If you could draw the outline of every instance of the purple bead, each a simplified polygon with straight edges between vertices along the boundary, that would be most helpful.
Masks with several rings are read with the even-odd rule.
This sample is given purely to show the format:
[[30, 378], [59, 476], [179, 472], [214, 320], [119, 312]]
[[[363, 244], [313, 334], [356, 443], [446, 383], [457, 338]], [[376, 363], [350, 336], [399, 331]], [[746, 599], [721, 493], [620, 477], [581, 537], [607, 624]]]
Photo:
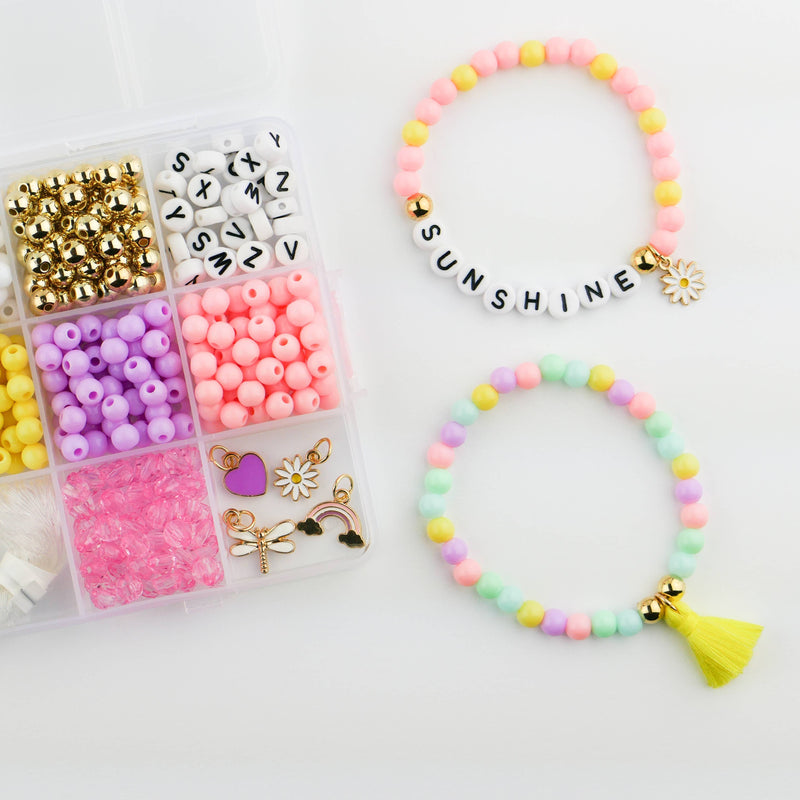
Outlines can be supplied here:
[[139, 341], [130, 342], [128, 346], [129, 348], [129, 356], [132, 357], [137, 356], [141, 357], [145, 356], [141, 340], [137, 340]]
[[95, 342], [100, 338], [102, 330], [102, 321], [97, 315], [86, 315], [81, 317], [77, 320], [77, 324], [81, 332], [82, 338], [82, 342], [87, 343]]
[[165, 355], [170, 349], [170, 342], [168, 337], [163, 331], [154, 329], [147, 332], [142, 339], [142, 347], [146, 355], [152, 358], [156, 358]]
[[144, 318], [150, 327], [159, 327], [171, 320], [172, 316], [170, 307], [166, 301], [158, 299], [154, 299], [146, 303], [144, 310]]
[[59, 426], [61, 430], [68, 434], [74, 434], [81, 433], [86, 426], [87, 421], [86, 414], [82, 408], [74, 405], [70, 405], [65, 407], [58, 416]]
[[104, 393], [102, 384], [97, 379], [90, 377], [85, 377], [80, 379], [75, 394], [80, 403], [85, 406], [97, 405], [103, 400]]
[[71, 377], [86, 375], [89, 371], [89, 357], [83, 350], [75, 349], [64, 354], [62, 361], [62, 367], [65, 373]]
[[60, 448], [62, 454], [67, 461], [76, 462], [84, 459], [88, 456], [89, 448], [87, 439], [82, 434], [67, 434], [61, 443]]
[[118, 320], [111, 318], [103, 320], [102, 324], [101, 335], [102, 339], [107, 339], [117, 337], [118, 329]]
[[123, 391], [123, 396], [128, 403], [129, 407], [129, 413], [133, 416], [138, 417], [144, 414], [146, 408], [144, 404], [140, 399], [138, 389], [132, 387]]
[[69, 391], [75, 394], [78, 386], [85, 376], [80, 374], [79, 376], [75, 376], [69, 377], [68, 382], [68, 387]]
[[679, 480], [675, 487], [675, 496], [678, 501], [684, 504], [693, 503], [699, 501], [703, 494], [702, 486], [698, 480], [694, 478]]
[[127, 420], [130, 408], [128, 402], [122, 394], [118, 393], [105, 396], [101, 405], [102, 414], [105, 419], [113, 421], [118, 421]]
[[157, 357], [154, 362], [155, 371], [163, 378], [170, 378], [180, 375], [182, 371], [181, 359], [177, 352], [171, 351], [161, 356]]
[[89, 359], [89, 374], [97, 374], [105, 370], [106, 365], [102, 357], [101, 350], [99, 345], [92, 345], [84, 351]]
[[89, 457], [93, 458], [105, 455], [108, 449], [108, 437], [100, 430], [92, 430], [84, 434], [88, 444]]
[[48, 372], [41, 373], [41, 381], [43, 386], [46, 391], [52, 394], [62, 391], [68, 387], [68, 378], [61, 368]]
[[629, 381], [622, 379], [617, 379], [607, 391], [607, 397], [612, 404], [619, 406], [627, 405], [632, 399], [635, 393], [634, 387]]
[[36, 349], [34, 358], [35, 362], [39, 368], [45, 371], [52, 371], [60, 368], [62, 360], [63, 354], [60, 348], [54, 343], [44, 343]]
[[119, 337], [112, 337], [104, 340], [101, 345], [101, 355], [107, 364], [120, 364], [127, 360], [129, 351], [127, 343]]
[[167, 388], [167, 402], [172, 403], [178, 403], [184, 400], [187, 395], [187, 389], [185, 381], [182, 377], [173, 377], [165, 379], [164, 383]]
[[144, 335], [146, 331], [145, 321], [140, 316], [129, 313], [118, 320], [118, 336], [129, 343], [140, 340]]
[[43, 344], [52, 343], [55, 329], [55, 326], [49, 323], [40, 323], [31, 331], [31, 340], [34, 348], [37, 348]]
[[141, 384], [149, 380], [152, 375], [152, 369], [148, 360], [141, 356], [135, 356], [128, 359], [124, 365], [124, 373], [126, 380], [137, 385]]
[[543, 632], [552, 636], [563, 635], [566, 629], [567, 615], [559, 609], [547, 609], [544, 614], [540, 627]]
[[194, 435], [195, 430], [193, 421], [190, 415], [185, 413], [177, 413], [172, 416], [172, 421], [175, 427], [175, 437], [178, 439], [185, 439]]
[[82, 334], [78, 326], [73, 323], [66, 322], [58, 325], [55, 329], [53, 337], [53, 341], [62, 351], [67, 352], [80, 346]]
[[140, 434], [136, 427], [128, 423], [122, 423], [111, 432], [111, 441], [115, 448], [120, 451], [126, 451], [134, 448], [140, 443]]
[[133, 424], [134, 428], [139, 432], [140, 442], [147, 442], [148, 438], [147, 433], [148, 427], [148, 423], [143, 419], [138, 419]]
[[86, 415], [87, 420], [87, 424], [97, 426], [101, 424], [104, 419], [102, 412], [102, 404], [96, 404], [98, 405], [85, 406], [83, 409]]
[[512, 391], [517, 385], [515, 371], [508, 367], [499, 367], [492, 371], [490, 378], [491, 385], [500, 393], [507, 393]]
[[169, 417], [157, 417], [149, 422], [147, 429], [147, 435], [151, 442], [159, 444], [172, 441], [176, 434], [175, 425]]
[[104, 418], [101, 424], [101, 431], [108, 437], [110, 437], [115, 429], [124, 424], [128, 424], [126, 420], [115, 420]]
[[106, 372], [110, 375], [120, 381], [125, 381], [126, 379], [124, 371], [124, 366], [123, 362], [118, 364], [111, 364], [107, 365]]
[[144, 319], [145, 304], [141, 303], [132, 307], [128, 313], [139, 317]]
[[51, 408], [56, 416], [60, 415], [66, 407], [78, 405], [78, 401], [74, 394], [68, 391], [62, 391], [54, 395], [51, 401]]
[[454, 421], [450, 421], [443, 426], [441, 433], [441, 441], [445, 444], [451, 447], [457, 447], [463, 444], [466, 439], [466, 428], [462, 425]]
[[99, 379], [104, 391], [104, 396], [107, 397], [110, 395], [121, 395], [124, 390], [124, 387], [122, 382], [116, 378], [110, 375], [104, 375]]
[[147, 406], [161, 405], [167, 401], [167, 387], [162, 381], [150, 379], [144, 382], [139, 388], [139, 396], [143, 403]]
[[442, 558], [449, 564], [454, 565], [460, 564], [467, 556], [468, 550], [466, 542], [457, 536], [442, 544], [441, 551]]
[[60, 449], [64, 439], [67, 435], [64, 431], [57, 427], [53, 434], [53, 440], [56, 446]]
[[172, 413], [172, 408], [167, 402], [155, 405], [146, 406], [144, 414], [146, 420], [149, 421], [156, 418], [163, 417], [171, 417]]

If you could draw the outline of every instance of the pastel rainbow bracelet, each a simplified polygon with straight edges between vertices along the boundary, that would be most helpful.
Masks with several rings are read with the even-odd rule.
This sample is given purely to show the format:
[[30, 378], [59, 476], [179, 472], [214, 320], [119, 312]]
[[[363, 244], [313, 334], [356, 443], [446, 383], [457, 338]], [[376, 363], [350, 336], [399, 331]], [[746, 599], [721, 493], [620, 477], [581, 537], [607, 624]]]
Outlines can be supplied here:
[[[686, 636], [711, 686], [721, 686], [740, 673], [748, 661], [761, 630], [760, 625], [698, 616], [681, 599], [685, 591], [685, 581], [695, 571], [695, 556], [705, 546], [703, 529], [708, 520], [708, 509], [700, 500], [704, 491], [696, 477], [700, 469], [697, 458], [684, 450], [684, 438], [673, 430], [671, 416], [657, 409], [654, 398], [646, 392], [636, 392], [629, 381], [616, 378], [612, 369], [605, 365], [590, 366], [582, 361], [568, 361], [558, 355], [546, 355], [538, 364], [524, 363], [515, 370], [503, 366], [492, 371], [489, 382], [476, 386], [470, 398], [457, 401], [452, 410], [452, 420], [443, 425], [439, 440], [427, 450], [429, 469], [424, 478], [425, 491], [419, 502], [419, 512], [427, 521], [427, 536], [441, 547], [441, 554], [459, 585], [474, 586], [480, 596], [494, 601], [502, 612], [515, 615], [521, 626], [540, 629], [549, 636], [563, 635], [575, 640], [615, 635], [630, 636], [639, 632], [645, 624], [662, 620]], [[467, 427], [477, 421], [482, 411], [492, 410], [502, 396], [516, 388], [533, 389], [542, 382], [562, 382], [571, 387], [585, 387], [606, 395], [612, 405], [626, 408], [633, 417], [642, 421], [647, 434], [655, 440], [658, 454], [669, 462], [677, 482], [673, 491], [681, 507], [679, 515], [682, 528], [677, 537], [676, 548], [668, 562], [669, 574], [658, 583], [656, 592], [634, 608], [568, 614], [557, 608], [545, 608], [536, 600], [525, 600], [520, 588], [505, 584], [497, 573], [483, 570], [476, 560], [469, 557], [467, 543], [455, 535], [455, 524], [446, 514], [445, 496], [454, 485], [450, 469], [457, 449], [467, 440]]]
[[[393, 180], [394, 191], [405, 199], [406, 214], [415, 222], [413, 238], [416, 245], [429, 253], [429, 264], [435, 275], [455, 278], [456, 285], [463, 294], [481, 297], [486, 310], [500, 315], [515, 310], [528, 317], [547, 312], [557, 318], [570, 317], [582, 308], [599, 308], [612, 297], [626, 297], [640, 286], [639, 273], [662, 272], [663, 291], [673, 303], [688, 304], [699, 297], [705, 286], [703, 274], [692, 261], [673, 264], [670, 258], [677, 244], [677, 233], [684, 225], [684, 216], [678, 205], [683, 194], [677, 180], [681, 167], [673, 155], [674, 139], [665, 129], [666, 117], [662, 110], [654, 106], [655, 98], [652, 88], [640, 84], [631, 67], [618, 68], [616, 60], [607, 53], [597, 54], [594, 44], [585, 38], [570, 43], [561, 38], [551, 38], [547, 42], [527, 41], [520, 48], [511, 42], [503, 42], [493, 50], [479, 50], [468, 63], [457, 66], [448, 78], [440, 78], [432, 84], [429, 96], [420, 101], [415, 110], [415, 118], [403, 125], [402, 136], [405, 144], [397, 154], [398, 171]], [[440, 120], [443, 107], [453, 102], [459, 95], [475, 87], [479, 79], [519, 65], [531, 68], [545, 64], [562, 64], [568, 62], [586, 68], [595, 79], [608, 82], [613, 91], [625, 97], [629, 107], [638, 114], [638, 126], [647, 136], [647, 149], [652, 158], [652, 173], [657, 183], [653, 195], [659, 207], [655, 229], [647, 245], [635, 249], [629, 265], [619, 266], [602, 275], [576, 285], [545, 289], [532, 282], [522, 287], [494, 280], [483, 268], [468, 261], [450, 241], [446, 225], [438, 216], [433, 216], [433, 202], [429, 195], [421, 193], [422, 182], [419, 171], [425, 162], [422, 147], [428, 139], [430, 128]]]

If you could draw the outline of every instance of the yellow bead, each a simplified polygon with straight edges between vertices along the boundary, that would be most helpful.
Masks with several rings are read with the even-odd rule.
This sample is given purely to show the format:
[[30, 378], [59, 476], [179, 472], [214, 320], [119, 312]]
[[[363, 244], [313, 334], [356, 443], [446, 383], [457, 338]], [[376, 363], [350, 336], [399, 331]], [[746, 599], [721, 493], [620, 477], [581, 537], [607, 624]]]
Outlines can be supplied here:
[[463, 64], [456, 67], [451, 74], [451, 79], [459, 91], [468, 91], [473, 88], [477, 84], [478, 76], [475, 70], [471, 65]]
[[448, 541], [453, 538], [455, 530], [453, 522], [449, 518], [443, 517], [430, 519], [427, 526], [427, 535], [433, 542], [441, 544]]
[[24, 445], [31, 445], [40, 441], [43, 435], [43, 430], [42, 425], [39, 419], [35, 417], [25, 417], [17, 422], [16, 429], [17, 436], [20, 442]]
[[474, 389], [471, 396], [472, 402], [481, 410], [489, 410], [495, 407], [499, 399], [499, 395], [496, 389], [489, 384], [481, 384]]
[[699, 471], [699, 462], [696, 456], [690, 453], [684, 453], [672, 460], [672, 470], [675, 476], [682, 480], [694, 477]]
[[643, 111], [639, 114], [638, 123], [641, 130], [648, 134], [652, 134], [663, 130], [666, 124], [666, 118], [664, 112], [657, 108], [651, 108]]
[[0, 474], [6, 474], [11, 467], [12, 461], [11, 453], [4, 448], [0, 447]]
[[21, 460], [27, 469], [34, 470], [46, 467], [48, 463], [48, 458], [46, 449], [44, 445], [40, 443], [36, 443], [25, 446], [21, 454]]
[[7, 474], [19, 474], [25, 470], [25, 466], [20, 453], [15, 453], [11, 455], [11, 464]]
[[597, 365], [591, 368], [587, 385], [592, 389], [599, 392], [606, 391], [612, 386], [615, 380], [615, 376], [612, 368], [606, 365]]
[[535, 40], [531, 40], [525, 42], [520, 48], [519, 55], [520, 63], [527, 67], [535, 67], [541, 65], [545, 60], [545, 46], [539, 41]]
[[11, 338], [7, 335], [3, 333], [0, 333], [0, 352], [4, 350], [7, 347], [12, 344]]
[[16, 402], [13, 404], [12, 413], [14, 418], [17, 422], [26, 417], [30, 417], [39, 418], [40, 414], [39, 413], [38, 405], [35, 398], [28, 399], [30, 400]]
[[608, 80], [614, 76], [617, 70], [617, 63], [615, 58], [609, 54], [605, 53], [600, 53], [592, 61], [590, 65], [590, 71], [593, 76], [600, 80]]
[[2, 420], [0, 426], [0, 435], [5, 427], [6, 428], [15, 426], [17, 421], [14, 417], [12, 411], [9, 410], [2, 415]]
[[25, 369], [28, 364], [28, 357], [24, 347], [15, 344], [11, 344], [0, 351], [0, 362], [5, 369], [11, 371], [19, 371]]
[[12, 425], [5, 428], [0, 436], [0, 445], [11, 453], [20, 453], [25, 445], [18, 438], [16, 427]]
[[428, 138], [428, 126], [424, 123], [418, 120], [411, 120], [405, 124], [402, 130], [402, 137], [406, 144], [417, 147], [425, 144]]
[[657, 203], [662, 206], [672, 206], [676, 205], [680, 202], [682, 195], [682, 191], [680, 185], [674, 181], [661, 181], [655, 188], [654, 195]]
[[542, 605], [536, 601], [529, 600], [524, 602], [517, 612], [517, 619], [520, 624], [526, 627], [535, 627], [540, 624], [544, 616], [544, 609]]
[[10, 337], [11, 343], [16, 345], [25, 346], [25, 341], [23, 336], [19, 334], [15, 334]]
[[10, 398], [6, 386], [0, 384], [0, 414], [11, 410], [15, 402]]
[[29, 400], [34, 395], [34, 385], [32, 379], [26, 375], [16, 375], [8, 381], [6, 388], [9, 396], [14, 402]]

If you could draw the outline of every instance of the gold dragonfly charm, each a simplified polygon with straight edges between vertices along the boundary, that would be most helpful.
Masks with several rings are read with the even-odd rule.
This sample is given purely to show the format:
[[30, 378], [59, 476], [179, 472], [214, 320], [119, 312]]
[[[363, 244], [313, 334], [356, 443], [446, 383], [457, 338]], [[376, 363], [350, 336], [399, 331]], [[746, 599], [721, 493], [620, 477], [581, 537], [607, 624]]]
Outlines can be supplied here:
[[229, 548], [229, 552], [236, 557], [244, 557], [257, 551], [260, 561], [260, 570], [262, 574], [269, 574], [269, 564], [268, 555], [269, 551], [277, 553], [290, 554], [295, 551], [296, 545], [290, 537], [297, 528], [292, 520], [284, 520], [271, 527], [256, 527], [255, 515], [248, 510], [241, 510], [230, 508], [223, 513], [223, 518], [228, 534], [235, 541]]

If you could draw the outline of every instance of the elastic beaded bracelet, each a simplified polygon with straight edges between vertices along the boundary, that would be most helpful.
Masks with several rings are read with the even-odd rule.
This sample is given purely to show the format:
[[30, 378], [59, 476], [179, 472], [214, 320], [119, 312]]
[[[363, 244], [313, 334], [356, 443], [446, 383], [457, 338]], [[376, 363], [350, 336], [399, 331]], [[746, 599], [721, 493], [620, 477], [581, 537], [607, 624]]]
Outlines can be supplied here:
[[[484, 307], [490, 312], [501, 314], [516, 310], [527, 317], [547, 312], [561, 319], [575, 314], [581, 307], [591, 309], [601, 307], [612, 297], [627, 297], [641, 285], [639, 274], [660, 271], [664, 294], [674, 303], [688, 304], [699, 297], [705, 286], [703, 272], [692, 262], [677, 261], [674, 265], [670, 257], [676, 246], [676, 234], [683, 226], [684, 216], [678, 205], [683, 193], [677, 181], [681, 167], [673, 156], [674, 140], [665, 129], [666, 119], [663, 111], [655, 107], [653, 89], [640, 83], [630, 67], [618, 68], [616, 60], [607, 53], [596, 54], [595, 46], [584, 38], [570, 44], [562, 38], [552, 38], [545, 43], [530, 40], [518, 48], [513, 42], [503, 42], [493, 50], [478, 51], [469, 62], [455, 68], [450, 77], [435, 80], [428, 96], [417, 105], [414, 119], [403, 125], [402, 134], [405, 144], [397, 154], [398, 173], [394, 177], [394, 191], [405, 200], [406, 213], [414, 221], [413, 240], [418, 247], [430, 252], [429, 262], [434, 275], [454, 277], [461, 293], [482, 297]], [[433, 215], [433, 203], [429, 195], [421, 193], [420, 170], [424, 162], [422, 147], [428, 139], [429, 128], [441, 119], [442, 107], [454, 101], [460, 92], [470, 91], [479, 79], [518, 65], [536, 67], [544, 63], [559, 64], [568, 62], [587, 68], [592, 76], [608, 83], [615, 92], [625, 97], [630, 108], [638, 114], [638, 125], [647, 136], [647, 149], [652, 158], [652, 173], [657, 182], [653, 195], [660, 208], [656, 218], [656, 228], [648, 243], [634, 251], [629, 264], [613, 268], [607, 275], [573, 286], [547, 290], [534, 284], [515, 287], [503, 281], [494, 281], [481, 267], [470, 264], [450, 242], [445, 224]]]
[[[582, 640], [593, 634], [602, 639], [617, 633], [625, 637], [638, 633], [644, 624], [663, 620], [686, 637], [710, 686], [720, 687], [741, 673], [748, 660], [763, 627], [733, 620], [698, 616], [681, 599], [685, 591], [685, 580], [695, 571], [695, 556], [704, 546], [703, 528], [708, 520], [708, 509], [700, 501], [703, 491], [696, 477], [700, 468], [696, 456], [684, 451], [684, 439], [672, 429], [672, 420], [667, 413], [657, 410], [654, 398], [646, 392], [636, 392], [630, 382], [616, 378], [612, 369], [604, 364], [591, 367], [581, 361], [567, 361], [558, 355], [547, 355], [537, 364], [523, 363], [514, 370], [503, 366], [491, 372], [490, 381], [475, 387], [470, 399], [459, 400], [452, 409], [453, 419], [443, 426], [439, 440], [428, 449], [427, 458], [430, 468], [424, 479], [425, 492], [419, 502], [419, 511], [427, 521], [427, 536], [441, 546], [441, 556], [453, 569], [453, 577], [461, 586], [474, 586], [480, 596], [494, 600], [501, 611], [515, 614], [520, 625], [540, 628], [544, 633]], [[668, 562], [668, 575], [660, 580], [654, 595], [623, 611], [599, 610], [591, 614], [566, 612], [554, 608], [546, 609], [535, 600], [525, 600], [521, 589], [504, 583], [497, 573], [483, 571], [477, 561], [468, 557], [467, 542], [455, 536], [455, 525], [445, 514], [445, 496], [454, 483], [449, 468], [454, 460], [455, 450], [466, 441], [467, 427], [476, 421], [481, 413], [497, 406], [500, 396], [516, 388], [531, 389], [543, 382], [562, 381], [570, 387], [588, 386], [592, 391], [605, 393], [611, 404], [626, 407], [632, 416], [643, 421], [646, 433], [655, 440], [658, 454], [671, 463], [672, 472], [678, 480], [673, 491], [682, 508], [679, 515], [682, 528], [677, 537], [676, 548]]]

